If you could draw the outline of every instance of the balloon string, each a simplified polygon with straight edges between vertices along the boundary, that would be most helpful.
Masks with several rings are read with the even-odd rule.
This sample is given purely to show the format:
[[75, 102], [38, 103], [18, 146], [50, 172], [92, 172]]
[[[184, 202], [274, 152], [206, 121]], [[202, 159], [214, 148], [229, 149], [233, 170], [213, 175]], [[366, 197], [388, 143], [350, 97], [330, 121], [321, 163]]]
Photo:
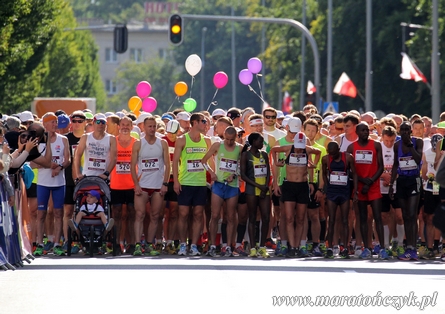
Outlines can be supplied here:
[[260, 83], [259, 76], [260, 75], [256, 74], [256, 77], [259, 88], [259, 93], [260, 91], [261, 98], [263, 98], [262, 88]]
[[189, 99], [190, 98], [192, 98], [192, 91], [194, 83], [195, 78], [193, 75], [192, 77], [190, 91]]
[[212, 100], [209, 105], [207, 109], [208, 112], [210, 108], [213, 104], [214, 105], [216, 106], [217, 104], [218, 103], [214, 101], [214, 100], [217, 94], [219, 89], [216, 89], [216, 90], [212, 99]]
[[250, 91], [252, 92], [261, 99], [264, 103], [267, 102], [263, 99], [264, 98], [259, 95], [258, 94], [249, 84], [248, 86]]
[[179, 101], [179, 96], [177, 96], [172, 103], [168, 109], [167, 112], [169, 112], [176, 100]]

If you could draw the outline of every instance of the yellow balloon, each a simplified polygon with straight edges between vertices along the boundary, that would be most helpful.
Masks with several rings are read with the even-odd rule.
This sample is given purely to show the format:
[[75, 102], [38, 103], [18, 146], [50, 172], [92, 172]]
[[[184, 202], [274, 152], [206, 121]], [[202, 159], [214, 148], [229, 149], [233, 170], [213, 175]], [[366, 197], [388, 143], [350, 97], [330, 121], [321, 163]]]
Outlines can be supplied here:
[[186, 83], [182, 81], [181, 81], [177, 83], [176, 83], [174, 87], [175, 94], [179, 97], [183, 96], [187, 93], [188, 89], [188, 87]]
[[137, 96], [132, 96], [129, 100], [128, 102], [128, 106], [130, 110], [130, 111], [135, 112], [140, 110], [142, 106], [142, 100]]
[[141, 112], [142, 111], [138, 110], [131, 113], [135, 114], [136, 117], [140, 117], [139, 116]]

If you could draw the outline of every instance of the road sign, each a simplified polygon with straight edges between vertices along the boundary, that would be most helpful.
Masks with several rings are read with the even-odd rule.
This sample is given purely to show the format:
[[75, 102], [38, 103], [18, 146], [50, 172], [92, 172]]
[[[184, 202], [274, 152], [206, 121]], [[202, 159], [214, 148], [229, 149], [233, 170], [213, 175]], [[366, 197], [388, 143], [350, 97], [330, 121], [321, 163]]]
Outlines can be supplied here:
[[324, 102], [323, 107], [323, 113], [330, 112], [338, 113], [339, 111], [339, 103], [337, 102]]

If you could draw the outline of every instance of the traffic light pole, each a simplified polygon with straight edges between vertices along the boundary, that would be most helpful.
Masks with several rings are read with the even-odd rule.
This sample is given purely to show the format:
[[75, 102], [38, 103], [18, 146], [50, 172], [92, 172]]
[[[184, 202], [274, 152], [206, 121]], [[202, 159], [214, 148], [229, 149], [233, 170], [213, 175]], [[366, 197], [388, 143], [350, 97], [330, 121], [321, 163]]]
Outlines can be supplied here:
[[[247, 22], [251, 23], [258, 22], [263, 23], [280, 24], [289, 25], [294, 27], [303, 32], [308, 41], [311, 46], [313, 52], [314, 58], [314, 77], [315, 85], [317, 89], [316, 98], [316, 103], [317, 107], [320, 107], [320, 61], [318, 47], [316, 43], [315, 39], [306, 27], [301, 23], [295, 20], [289, 19], [275, 18], [253, 17], [245, 17], [210, 15], [202, 15], [180, 14], [185, 19], [197, 20], [218, 21], [224, 21]], [[301, 84], [305, 84], [302, 81]]]

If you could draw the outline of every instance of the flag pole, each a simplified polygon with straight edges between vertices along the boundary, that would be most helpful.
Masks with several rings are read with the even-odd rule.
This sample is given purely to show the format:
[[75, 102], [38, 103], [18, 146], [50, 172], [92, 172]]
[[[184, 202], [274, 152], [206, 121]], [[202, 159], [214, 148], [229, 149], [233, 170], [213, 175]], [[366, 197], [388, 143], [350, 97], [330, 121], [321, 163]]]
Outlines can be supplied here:
[[357, 92], [359, 96], [364, 103], [366, 103], [366, 101], [364, 97], [358, 89], [357, 88]]

